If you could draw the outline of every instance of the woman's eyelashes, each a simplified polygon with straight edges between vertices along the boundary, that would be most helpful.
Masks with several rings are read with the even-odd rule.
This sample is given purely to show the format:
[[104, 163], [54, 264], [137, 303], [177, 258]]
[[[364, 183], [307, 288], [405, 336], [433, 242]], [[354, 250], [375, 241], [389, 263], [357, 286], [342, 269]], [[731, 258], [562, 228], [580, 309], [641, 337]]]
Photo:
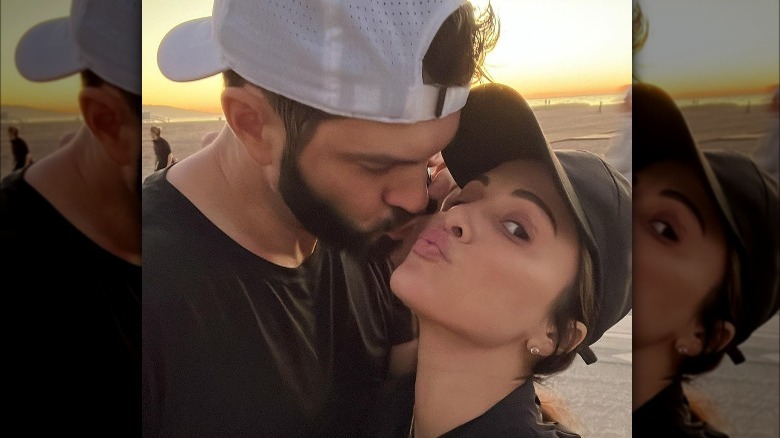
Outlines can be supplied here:
[[657, 236], [665, 240], [673, 242], [679, 242], [679, 237], [677, 233], [672, 225], [665, 221], [656, 219], [651, 221], [650, 224], [655, 232]]
[[515, 221], [503, 221], [501, 224], [506, 230], [509, 234], [524, 241], [530, 241], [530, 236], [525, 227], [521, 224]]

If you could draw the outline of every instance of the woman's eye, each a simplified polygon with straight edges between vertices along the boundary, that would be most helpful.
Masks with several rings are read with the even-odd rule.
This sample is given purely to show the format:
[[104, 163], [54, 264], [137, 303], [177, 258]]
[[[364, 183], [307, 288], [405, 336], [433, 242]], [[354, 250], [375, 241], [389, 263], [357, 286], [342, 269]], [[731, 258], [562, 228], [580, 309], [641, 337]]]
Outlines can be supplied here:
[[530, 237], [525, 229], [522, 225], [517, 223], [513, 221], [506, 221], [501, 223], [509, 233], [516, 237], [526, 241], [530, 240]]
[[657, 233], [661, 236], [669, 240], [678, 241], [678, 237], [674, 230], [668, 223], [658, 220], [650, 222]]

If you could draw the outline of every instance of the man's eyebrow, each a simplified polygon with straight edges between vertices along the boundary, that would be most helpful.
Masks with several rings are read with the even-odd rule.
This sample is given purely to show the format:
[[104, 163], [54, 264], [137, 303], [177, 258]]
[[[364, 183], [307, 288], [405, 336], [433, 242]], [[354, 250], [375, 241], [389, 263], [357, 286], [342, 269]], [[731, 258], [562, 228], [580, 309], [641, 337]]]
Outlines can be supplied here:
[[679, 202], [685, 206], [693, 213], [700, 225], [703, 233], [705, 232], [705, 224], [702, 213], [692, 200], [682, 193], [678, 191], [671, 189], [665, 189], [660, 192], [660, 195], [668, 198], [673, 199]]
[[551, 209], [549, 207], [542, 199], [535, 194], [529, 191], [522, 189], [517, 189], [512, 192], [512, 196], [528, 200], [536, 204], [548, 217], [553, 226], [554, 232], [557, 236], [557, 223]]

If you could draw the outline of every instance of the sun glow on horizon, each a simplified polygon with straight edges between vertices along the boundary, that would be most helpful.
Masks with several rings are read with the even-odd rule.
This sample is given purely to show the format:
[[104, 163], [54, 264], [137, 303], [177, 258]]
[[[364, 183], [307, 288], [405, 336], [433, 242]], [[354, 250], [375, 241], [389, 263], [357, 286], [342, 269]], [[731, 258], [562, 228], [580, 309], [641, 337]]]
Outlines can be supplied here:
[[770, 90], [777, 86], [780, 69], [778, 54], [780, 47], [780, 27], [777, 18], [780, 13], [780, 4], [775, 0], [753, 0], [749, 2], [734, 2], [730, 0], [638, 0], [649, 23], [647, 42], [634, 59], [634, 72], [640, 80], [650, 82], [662, 87], [675, 97], [699, 97], [740, 94], [752, 94]]
[[[571, 96], [607, 93], [619, 93], [631, 80], [630, 26], [631, 8], [624, 0], [592, 0], [585, 4], [578, 0], [561, 0], [554, 2], [543, 0], [492, 0], [491, 5], [501, 21], [501, 35], [496, 49], [487, 56], [486, 63], [487, 69], [493, 80], [515, 87], [528, 98]], [[211, 14], [212, 0], [172, 0], [165, 2], [154, 2], [155, 7], [143, 8], [143, 105], [165, 105], [221, 113], [219, 98], [222, 87], [221, 76], [186, 83], [179, 83], [168, 80], [160, 72], [156, 64], [157, 47], [166, 33], [181, 22]], [[488, 0], [473, 0], [472, 4], [479, 10], [484, 10]]]

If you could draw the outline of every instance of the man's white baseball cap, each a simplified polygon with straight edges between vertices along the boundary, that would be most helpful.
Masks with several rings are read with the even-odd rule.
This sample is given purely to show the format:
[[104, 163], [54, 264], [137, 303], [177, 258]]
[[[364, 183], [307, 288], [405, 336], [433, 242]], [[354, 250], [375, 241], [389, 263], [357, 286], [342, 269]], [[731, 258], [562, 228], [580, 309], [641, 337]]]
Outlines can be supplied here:
[[296, 101], [335, 115], [394, 123], [412, 123], [446, 116], [462, 108], [468, 96], [469, 85], [447, 87], [423, 83], [423, 59], [431, 42], [445, 19], [467, 0], [370, 1], [366, 0], [215, 0], [212, 16], [185, 22], [172, 29], [164, 38], [158, 50], [158, 65], [164, 76], [175, 81], [198, 80], [231, 69], [253, 84]]
[[140, 39], [141, 7], [139, 0], [72, 0], [70, 16], [43, 22], [31, 28], [23, 35], [16, 48], [15, 59], [17, 68], [23, 77], [32, 81], [50, 81], [66, 77], [88, 69], [107, 82], [134, 94], [141, 95], [141, 43]]

